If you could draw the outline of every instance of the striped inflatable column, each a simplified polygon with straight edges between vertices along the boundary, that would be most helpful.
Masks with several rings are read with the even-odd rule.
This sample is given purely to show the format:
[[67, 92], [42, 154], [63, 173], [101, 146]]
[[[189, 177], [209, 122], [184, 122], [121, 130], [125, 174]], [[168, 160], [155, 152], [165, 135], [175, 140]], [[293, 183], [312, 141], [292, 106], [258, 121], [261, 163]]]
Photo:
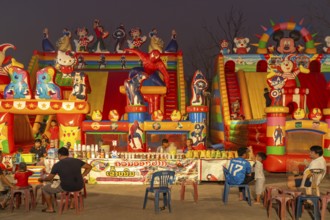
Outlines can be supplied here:
[[189, 136], [193, 141], [193, 145], [194, 149], [198, 150], [199, 149], [205, 149], [206, 143], [207, 126], [206, 121], [207, 113], [210, 109], [206, 106], [188, 106], [187, 108], [187, 112], [189, 115], [189, 119], [192, 123], [191, 131], [189, 132]]
[[128, 114], [129, 127], [128, 132], [128, 144], [127, 148], [129, 152], [146, 152], [145, 136], [144, 127], [144, 122], [146, 119], [147, 106], [129, 106], [129, 105], [125, 107], [125, 110]]
[[328, 131], [324, 138], [324, 145], [323, 143], [324, 149], [323, 156], [326, 157], [330, 157], [330, 108], [325, 108], [327, 109], [323, 109], [323, 113], [325, 117], [325, 121], [328, 125]]
[[285, 153], [285, 136], [286, 116], [289, 111], [288, 107], [277, 106], [275, 107], [269, 107], [265, 109], [265, 111], [267, 115], [267, 121], [266, 144], [267, 148], [266, 151], [267, 155], [271, 154], [272, 155], [284, 155]]

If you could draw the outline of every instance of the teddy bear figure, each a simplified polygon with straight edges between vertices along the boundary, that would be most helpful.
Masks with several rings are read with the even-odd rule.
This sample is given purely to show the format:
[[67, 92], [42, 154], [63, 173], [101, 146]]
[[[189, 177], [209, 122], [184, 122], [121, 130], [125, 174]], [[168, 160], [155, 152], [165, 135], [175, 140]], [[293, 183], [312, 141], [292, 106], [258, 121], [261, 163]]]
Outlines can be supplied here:
[[233, 51], [237, 54], [246, 54], [250, 51], [250, 47], [248, 47], [249, 39], [249, 38], [236, 37], [234, 38], [235, 48], [234, 46]]

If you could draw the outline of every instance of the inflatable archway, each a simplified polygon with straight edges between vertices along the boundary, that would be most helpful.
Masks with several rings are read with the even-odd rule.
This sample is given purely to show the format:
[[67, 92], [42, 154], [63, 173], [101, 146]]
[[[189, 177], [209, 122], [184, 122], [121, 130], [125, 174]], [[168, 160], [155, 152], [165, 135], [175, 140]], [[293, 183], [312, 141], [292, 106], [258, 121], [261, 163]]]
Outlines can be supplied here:
[[267, 46], [269, 39], [274, 33], [275, 32], [279, 30], [285, 30], [290, 31], [294, 30], [299, 31], [305, 43], [305, 48], [306, 46], [305, 52], [308, 54], [314, 54], [317, 52], [315, 47], [315, 43], [313, 39], [313, 37], [305, 27], [301, 26], [302, 25], [302, 21], [301, 20], [298, 24], [294, 22], [284, 22], [276, 24], [272, 22], [272, 27], [268, 28], [263, 27], [265, 31], [261, 37], [258, 43], [258, 47], [257, 52], [259, 54], [266, 54], [268, 53]]

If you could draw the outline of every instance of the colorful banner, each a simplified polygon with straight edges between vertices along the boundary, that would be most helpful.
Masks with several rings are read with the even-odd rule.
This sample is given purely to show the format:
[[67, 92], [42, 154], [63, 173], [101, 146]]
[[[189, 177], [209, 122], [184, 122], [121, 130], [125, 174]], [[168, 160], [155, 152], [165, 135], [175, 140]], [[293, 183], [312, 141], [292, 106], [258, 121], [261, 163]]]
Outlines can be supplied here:
[[193, 179], [197, 180], [198, 175], [197, 170], [197, 160], [192, 159], [172, 160], [133, 160], [129, 161], [120, 159], [91, 159], [87, 162], [92, 165], [92, 169], [89, 175], [89, 184], [146, 184], [150, 182], [152, 174], [157, 171], [164, 170], [172, 170], [176, 172], [175, 181], [179, 181], [183, 179]]
[[229, 160], [223, 159], [224, 160], [218, 159], [201, 159], [200, 158], [198, 167], [199, 179], [201, 181], [223, 181], [225, 180], [223, 172], [223, 166], [227, 166], [229, 164]]

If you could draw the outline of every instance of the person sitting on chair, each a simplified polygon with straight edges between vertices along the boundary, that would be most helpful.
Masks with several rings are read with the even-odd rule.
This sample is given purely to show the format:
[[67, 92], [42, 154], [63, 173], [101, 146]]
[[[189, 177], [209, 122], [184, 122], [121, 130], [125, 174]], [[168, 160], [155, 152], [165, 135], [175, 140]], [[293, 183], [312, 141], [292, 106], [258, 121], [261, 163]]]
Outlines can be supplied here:
[[[39, 178], [39, 182], [50, 181], [54, 178], [57, 173], [60, 178], [60, 183], [55, 185], [54, 183], [45, 185], [42, 189], [47, 204], [47, 208], [46, 208], [41, 211], [45, 212], [50, 213], [55, 213], [54, 208], [51, 199], [51, 194], [59, 193], [65, 191], [70, 192], [79, 191], [83, 188], [84, 184], [83, 178], [89, 173], [92, 168], [92, 166], [78, 159], [68, 157], [69, 153], [68, 148], [63, 147], [58, 150], [59, 163], [54, 164], [50, 173], [47, 177], [43, 178]], [[81, 168], [85, 169], [83, 173], [81, 173]]]
[[[319, 180], [319, 184], [321, 182], [325, 175], [326, 167], [326, 162], [323, 156], [323, 150], [321, 146], [313, 145], [315, 146], [310, 147], [310, 150], [309, 155], [312, 160], [311, 162], [305, 170], [304, 173], [312, 169], [319, 169], [324, 170], [324, 172], [322, 176]], [[289, 176], [288, 179], [287, 186], [291, 189], [296, 189], [297, 187], [301, 187], [302, 182], [303, 178], [303, 175], [299, 175], [297, 176]], [[310, 178], [307, 178], [304, 185], [306, 187], [310, 187], [312, 183]]]
[[[247, 147], [242, 147], [237, 150], [239, 158], [234, 158], [230, 160], [229, 167], [228, 169], [231, 176], [229, 184], [232, 185], [238, 185], [247, 184], [254, 180], [254, 176], [252, 175], [251, 174], [251, 167], [250, 162], [246, 160], [248, 156], [248, 151], [249, 151]], [[243, 189], [245, 188], [240, 187], [239, 190], [239, 199], [243, 201]]]

